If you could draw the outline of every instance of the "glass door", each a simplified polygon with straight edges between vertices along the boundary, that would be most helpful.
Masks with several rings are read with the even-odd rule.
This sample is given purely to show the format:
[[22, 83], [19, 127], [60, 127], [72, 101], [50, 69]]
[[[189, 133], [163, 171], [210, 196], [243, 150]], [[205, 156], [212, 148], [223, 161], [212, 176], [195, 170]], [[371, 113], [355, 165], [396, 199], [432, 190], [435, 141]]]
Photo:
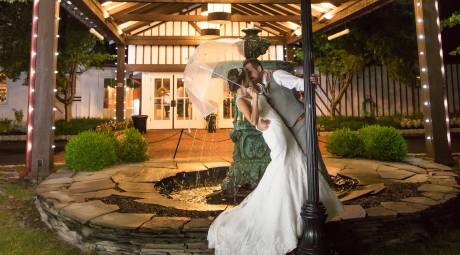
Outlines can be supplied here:
[[147, 128], [150, 129], [169, 129], [173, 128], [173, 113], [171, 109], [171, 103], [173, 96], [172, 85], [173, 87], [173, 76], [168, 74], [154, 73], [143, 73], [142, 96], [142, 114], [148, 115]]
[[174, 73], [174, 99], [173, 103], [174, 109], [174, 123], [173, 125], [175, 129], [190, 128], [202, 128], [202, 121], [200, 121], [199, 116], [195, 116], [193, 106], [187, 93], [185, 87], [186, 86], [183, 79], [183, 75], [180, 73]]

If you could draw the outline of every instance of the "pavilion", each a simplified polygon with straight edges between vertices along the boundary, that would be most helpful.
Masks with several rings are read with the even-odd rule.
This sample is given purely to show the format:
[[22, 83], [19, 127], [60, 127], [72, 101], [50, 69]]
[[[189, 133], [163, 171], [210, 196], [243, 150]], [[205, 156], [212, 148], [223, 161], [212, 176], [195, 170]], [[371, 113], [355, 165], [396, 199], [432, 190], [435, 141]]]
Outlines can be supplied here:
[[[27, 152], [27, 171], [23, 174], [32, 177], [46, 177], [52, 168], [53, 142], [53, 116], [58, 32], [60, 6], [86, 25], [90, 31], [98, 37], [114, 41], [117, 45], [117, 72], [116, 113], [117, 119], [124, 119], [125, 75], [126, 71], [151, 72], [182, 72], [193, 49], [202, 42], [217, 37], [241, 37], [241, 29], [254, 26], [262, 30], [262, 36], [270, 40], [273, 44], [266, 59], [292, 60], [292, 45], [302, 39], [300, 0], [111, 0], [34, 0], [29, 94]], [[424, 116], [426, 145], [430, 156], [440, 163], [450, 164], [451, 160], [446, 97], [438, 11], [436, 0], [413, 0], [416, 17], [420, 68], [423, 91], [421, 100], [425, 102]], [[332, 0], [327, 3], [320, 0], [312, 0], [312, 32], [326, 31], [392, 2], [391, 0]], [[225, 23], [216, 27], [215, 23]]]

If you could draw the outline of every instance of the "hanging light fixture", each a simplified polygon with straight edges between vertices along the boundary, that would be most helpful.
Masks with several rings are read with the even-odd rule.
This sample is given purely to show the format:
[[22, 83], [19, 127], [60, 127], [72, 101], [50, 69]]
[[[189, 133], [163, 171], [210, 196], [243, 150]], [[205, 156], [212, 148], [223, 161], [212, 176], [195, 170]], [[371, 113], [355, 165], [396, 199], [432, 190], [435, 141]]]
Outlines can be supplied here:
[[200, 27], [201, 31], [201, 36], [210, 37], [219, 37], [220, 35], [220, 24], [218, 24], [207, 22], [198, 22], [198, 26]]
[[220, 24], [228, 22], [231, 20], [231, 4], [210, 3], [208, 3], [207, 8], [207, 13], [208, 21], [214, 23], [220, 23]]

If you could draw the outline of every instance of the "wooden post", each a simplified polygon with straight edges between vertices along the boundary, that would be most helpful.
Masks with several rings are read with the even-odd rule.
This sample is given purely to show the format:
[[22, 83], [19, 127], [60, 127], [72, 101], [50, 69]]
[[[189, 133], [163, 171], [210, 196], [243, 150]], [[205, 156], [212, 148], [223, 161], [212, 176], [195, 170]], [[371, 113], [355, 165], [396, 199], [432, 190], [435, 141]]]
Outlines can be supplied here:
[[293, 60], [294, 62], [294, 50], [292, 45], [285, 45], [285, 57], [286, 61], [292, 62]]
[[125, 94], [125, 56], [126, 52], [125, 49], [125, 45], [119, 44], [117, 50], [117, 78], [116, 101], [116, 119], [120, 121], [120, 120], [124, 120], [125, 116], [124, 109], [125, 108], [124, 104]]
[[54, 120], [53, 111], [55, 94], [56, 76], [56, 56], [58, 35], [59, 3], [55, 0], [34, 0], [33, 5], [33, 11], [31, 41], [31, 46], [30, 69], [29, 73], [28, 122], [26, 154], [26, 169], [21, 175], [22, 177], [33, 178], [39, 180], [49, 175], [53, 167], [53, 161], [54, 141], [53, 132]]
[[436, 162], [449, 165], [454, 164], [451, 154], [449, 123], [447, 104], [446, 89], [442, 47], [441, 41], [440, 24], [438, 9], [438, 2], [431, 0], [414, 0], [415, 16], [419, 57], [420, 73], [422, 89], [421, 97], [423, 106], [426, 146], [428, 153]]

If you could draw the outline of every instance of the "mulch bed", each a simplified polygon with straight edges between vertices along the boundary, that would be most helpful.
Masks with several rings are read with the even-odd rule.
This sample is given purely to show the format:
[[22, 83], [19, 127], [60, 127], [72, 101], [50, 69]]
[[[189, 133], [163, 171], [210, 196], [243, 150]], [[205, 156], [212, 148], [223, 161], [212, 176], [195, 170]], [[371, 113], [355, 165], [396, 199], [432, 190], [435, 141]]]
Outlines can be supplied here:
[[424, 183], [393, 183], [385, 185], [385, 189], [379, 193], [375, 195], [371, 195], [369, 194], [359, 198], [345, 202], [343, 204], [356, 205], [360, 205], [364, 208], [368, 208], [372, 207], [379, 206], [381, 202], [392, 201], [399, 201], [404, 198], [422, 196], [422, 193], [416, 189]]
[[157, 216], [183, 217], [198, 218], [203, 218], [211, 216], [215, 217], [222, 212], [220, 211], [205, 211], [207, 212], [199, 211], [188, 211], [172, 208], [151, 204], [145, 204], [134, 201], [140, 198], [134, 198], [115, 195], [111, 195], [111, 196], [101, 199], [101, 201], [107, 204], [114, 204], [119, 206], [120, 208], [119, 212], [124, 213], [151, 213]]

